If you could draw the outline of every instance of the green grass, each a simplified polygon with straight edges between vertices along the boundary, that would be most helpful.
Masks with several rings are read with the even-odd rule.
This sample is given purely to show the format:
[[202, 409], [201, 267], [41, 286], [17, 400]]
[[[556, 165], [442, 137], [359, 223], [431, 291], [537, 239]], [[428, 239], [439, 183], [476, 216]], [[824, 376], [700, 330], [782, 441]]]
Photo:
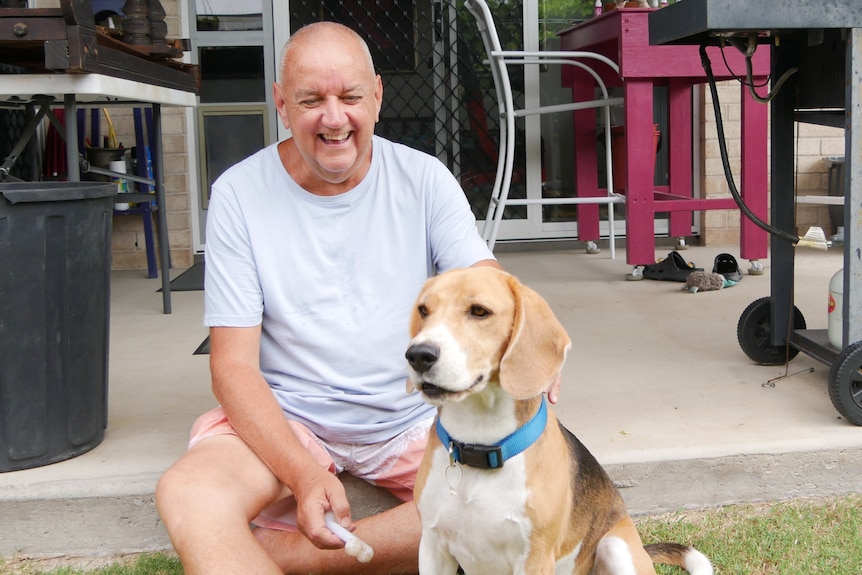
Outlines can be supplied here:
[[[718, 575], [862, 575], [862, 494], [839, 497], [794, 500], [778, 503], [751, 505], [737, 505], [695, 512], [682, 512], [660, 516], [639, 518], [637, 522], [644, 542], [675, 541], [694, 545], [712, 559]], [[44, 562], [0, 559], [0, 575], [182, 575], [182, 568], [174, 555], [152, 552], [100, 567], [45, 567]], [[658, 566], [659, 575], [679, 575], [682, 570]]]
[[[838, 498], [796, 500], [778, 504], [758, 505], [737, 505], [695, 513], [681, 513], [638, 520], [639, 529], [645, 542], [676, 541], [693, 545], [710, 557], [716, 567], [716, 573], [724, 575], [862, 575], [862, 494]], [[660, 575], [683, 573], [679, 569], [660, 566], [657, 570]]]
[[75, 567], [65, 566], [46, 568], [43, 561], [21, 560], [4, 560], [0, 557], [0, 575], [79, 575], [83, 574], [92, 575], [182, 575], [183, 571], [179, 561], [172, 553], [147, 553], [115, 561], [109, 564], [96, 567], [92, 565], [95, 561], [91, 561], [88, 567], [86, 561], [79, 559], [69, 560]]

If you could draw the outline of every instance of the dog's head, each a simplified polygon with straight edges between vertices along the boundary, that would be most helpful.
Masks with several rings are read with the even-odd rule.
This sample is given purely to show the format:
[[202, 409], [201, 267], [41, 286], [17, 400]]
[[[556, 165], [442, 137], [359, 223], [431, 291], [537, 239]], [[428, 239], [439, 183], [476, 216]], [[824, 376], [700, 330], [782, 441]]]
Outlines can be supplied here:
[[570, 345], [570, 339], [544, 299], [533, 290], [521, 284], [514, 276], [491, 267], [477, 267], [449, 271], [427, 281], [417, 299], [410, 321], [411, 342], [405, 355], [409, 365], [408, 391], [415, 389], [421, 392], [428, 403], [440, 405], [450, 401], [459, 401], [496, 383], [517, 400], [536, 396], [545, 391], [559, 373]]

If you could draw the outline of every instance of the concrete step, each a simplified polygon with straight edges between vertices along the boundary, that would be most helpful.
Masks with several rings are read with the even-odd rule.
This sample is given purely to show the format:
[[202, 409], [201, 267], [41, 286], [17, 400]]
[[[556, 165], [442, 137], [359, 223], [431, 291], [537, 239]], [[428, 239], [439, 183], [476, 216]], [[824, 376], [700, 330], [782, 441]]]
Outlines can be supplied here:
[[[633, 516], [712, 507], [741, 502], [757, 502], [862, 492], [862, 448], [755, 455], [742, 455], [717, 458], [608, 465], [607, 470], [619, 487]], [[0, 557], [106, 556], [170, 549], [170, 542], [154, 508], [153, 491], [157, 477], [134, 477], [110, 481], [43, 484], [24, 486], [13, 495], [7, 492], [0, 503]], [[398, 503], [390, 494], [347, 475], [344, 480], [355, 519], [379, 512]]]

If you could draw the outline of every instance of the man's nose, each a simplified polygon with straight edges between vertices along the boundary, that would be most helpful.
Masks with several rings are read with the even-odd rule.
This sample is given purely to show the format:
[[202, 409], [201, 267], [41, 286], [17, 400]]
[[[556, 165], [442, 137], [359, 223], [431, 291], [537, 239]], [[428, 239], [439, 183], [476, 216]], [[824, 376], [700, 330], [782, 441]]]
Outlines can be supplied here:
[[333, 126], [342, 126], [345, 122], [346, 117], [344, 104], [340, 99], [332, 97], [325, 100], [323, 108], [323, 119], [326, 125]]

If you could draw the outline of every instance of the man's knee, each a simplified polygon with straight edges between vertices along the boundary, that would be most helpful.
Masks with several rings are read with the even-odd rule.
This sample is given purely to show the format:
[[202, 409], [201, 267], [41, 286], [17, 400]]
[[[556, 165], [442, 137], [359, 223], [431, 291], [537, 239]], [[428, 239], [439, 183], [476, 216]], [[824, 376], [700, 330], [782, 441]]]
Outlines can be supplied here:
[[243, 444], [235, 436], [221, 436], [208, 439], [192, 448], [162, 475], [156, 486], [156, 507], [166, 524], [175, 515], [207, 517], [218, 515], [237, 518], [247, 515], [253, 516], [268, 504], [278, 499], [284, 488], [267, 467]]
[[194, 481], [179, 462], [164, 472], [157, 483], [155, 491], [155, 505], [160, 516], [169, 529], [173, 515], [193, 503], [194, 498], [189, 486]]

